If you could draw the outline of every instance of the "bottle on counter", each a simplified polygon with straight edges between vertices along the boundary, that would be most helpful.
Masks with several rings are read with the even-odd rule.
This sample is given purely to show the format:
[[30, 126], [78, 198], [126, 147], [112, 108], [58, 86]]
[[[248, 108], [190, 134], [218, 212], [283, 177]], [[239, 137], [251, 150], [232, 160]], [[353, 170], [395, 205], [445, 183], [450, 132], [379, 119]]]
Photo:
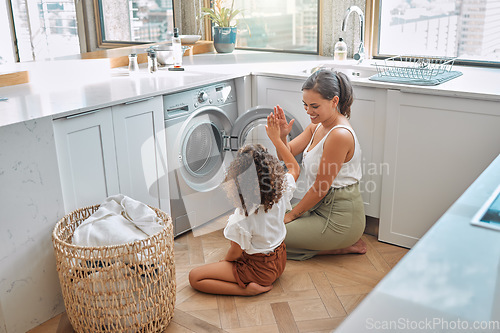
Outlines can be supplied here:
[[155, 51], [154, 50], [150, 50], [149, 52], [148, 50], [148, 71], [151, 73], [157, 72], [158, 68], [157, 55]]
[[165, 35], [165, 41], [168, 45], [169, 44], [172, 42], [173, 35], [173, 31], [172, 30], [168, 30]]
[[129, 64], [128, 68], [129, 72], [129, 75], [133, 75], [137, 73], [139, 70], [138, 62], [137, 58], [137, 54], [133, 53], [129, 55]]
[[181, 39], [179, 35], [179, 30], [178, 28], [174, 28], [174, 34], [172, 38], [173, 56], [174, 69], [175, 68], [180, 68], [182, 65], [182, 54], [183, 56], [182, 48]]
[[335, 44], [334, 49], [334, 60], [340, 60], [342, 61], [347, 59], [347, 45], [343, 40], [343, 38], [339, 38], [338, 42]]

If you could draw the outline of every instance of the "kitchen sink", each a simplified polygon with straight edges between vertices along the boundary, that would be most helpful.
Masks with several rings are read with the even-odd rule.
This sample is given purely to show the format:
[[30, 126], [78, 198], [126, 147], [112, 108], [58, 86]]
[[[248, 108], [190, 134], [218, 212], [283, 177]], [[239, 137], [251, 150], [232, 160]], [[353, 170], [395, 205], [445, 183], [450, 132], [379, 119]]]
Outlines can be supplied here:
[[368, 78], [371, 76], [376, 74], [377, 72], [375, 68], [371, 69], [363, 68], [337, 68], [336, 70], [345, 74], [350, 78]]
[[373, 75], [377, 74], [376, 68], [369, 65], [370, 67], [358, 65], [350, 65], [350, 66], [331, 64], [323, 65], [318, 66], [302, 71], [307, 74], [311, 74], [319, 69], [324, 68], [329, 69], [333, 71], [341, 72], [351, 79], [359, 79], [368, 78]]

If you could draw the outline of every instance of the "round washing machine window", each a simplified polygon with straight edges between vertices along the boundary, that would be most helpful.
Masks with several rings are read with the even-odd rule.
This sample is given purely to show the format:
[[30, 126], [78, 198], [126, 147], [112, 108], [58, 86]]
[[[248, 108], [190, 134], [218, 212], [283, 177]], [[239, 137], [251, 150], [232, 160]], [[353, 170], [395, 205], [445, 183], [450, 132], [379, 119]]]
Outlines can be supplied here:
[[[273, 110], [273, 108], [262, 106], [258, 106], [249, 110], [238, 118], [235, 123], [231, 132], [232, 138], [237, 138], [238, 148], [239, 148], [247, 144], [254, 144], [259, 143], [266, 147], [271, 154], [277, 155], [276, 150], [270, 139], [268, 138], [265, 127], [267, 123], [267, 117]], [[288, 139], [291, 140], [304, 131], [296, 120], [293, 125]], [[300, 164], [302, 159], [302, 154], [295, 157]], [[286, 117], [289, 122], [291, 120], [290, 116], [285, 112]]]
[[187, 171], [192, 175], [196, 177], [205, 177], [215, 170], [215, 167], [222, 165], [222, 141], [221, 132], [217, 126], [213, 123], [201, 122], [191, 128], [184, 141], [183, 150], [183, 154], [184, 165]]
[[277, 156], [276, 150], [272, 142], [267, 135], [266, 129], [267, 119], [265, 118], [257, 118], [246, 125], [239, 136], [240, 140], [239, 145], [240, 147], [247, 144], [260, 144], [267, 148], [270, 153]]
[[213, 190], [221, 184], [224, 178], [225, 166], [228, 162], [226, 157], [227, 153], [224, 149], [224, 140], [223, 136], [230, 131], [232, 125], [230, 120], [222, 110], [216, 107], [206, 107], [195, 111], [184, 123], [180, 131], [178, 148], [179, 170], [183, 179], [189, 187], [199, 192], [205, 192]]

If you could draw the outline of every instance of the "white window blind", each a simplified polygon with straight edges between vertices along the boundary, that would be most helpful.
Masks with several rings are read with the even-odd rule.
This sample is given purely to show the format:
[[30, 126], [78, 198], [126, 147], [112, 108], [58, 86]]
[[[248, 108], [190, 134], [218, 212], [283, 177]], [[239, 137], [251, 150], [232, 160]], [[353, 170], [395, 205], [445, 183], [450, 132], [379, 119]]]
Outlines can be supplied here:
[[45, 59], [80, 53], [80, 49], [77, 29], [75, 3], [71, 0], [11, 0], [16, 38], [20, 61], [42, 60]]

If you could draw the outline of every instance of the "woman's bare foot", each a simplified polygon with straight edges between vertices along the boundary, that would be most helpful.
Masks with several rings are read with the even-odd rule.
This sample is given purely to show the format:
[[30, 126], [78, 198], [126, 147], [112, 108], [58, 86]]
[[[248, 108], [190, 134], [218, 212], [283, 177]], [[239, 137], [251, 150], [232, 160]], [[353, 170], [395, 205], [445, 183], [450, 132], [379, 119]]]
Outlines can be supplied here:
[[348, 247], [342, 249], [330, 250], [321, 251], [317, 254], [319, 255], [340, 254], [365, 254], [367, 250], [367, 247], [365, 242], [360, 238], [356, 243]]
[[263, 286], [258, 284], [254, 282], [251, 282], [247, 285], [246, 290], [248, 293], [248, 295], [255, 295], [270, 291], [273, 287], [273, 285], [267, 286]]

